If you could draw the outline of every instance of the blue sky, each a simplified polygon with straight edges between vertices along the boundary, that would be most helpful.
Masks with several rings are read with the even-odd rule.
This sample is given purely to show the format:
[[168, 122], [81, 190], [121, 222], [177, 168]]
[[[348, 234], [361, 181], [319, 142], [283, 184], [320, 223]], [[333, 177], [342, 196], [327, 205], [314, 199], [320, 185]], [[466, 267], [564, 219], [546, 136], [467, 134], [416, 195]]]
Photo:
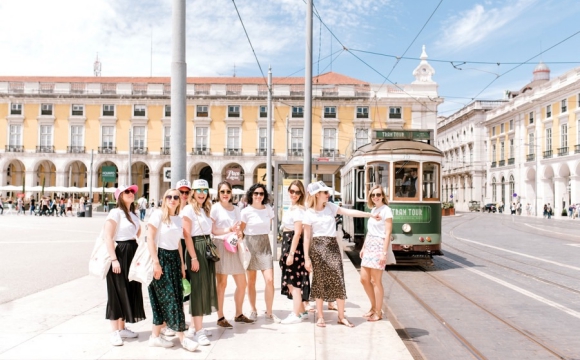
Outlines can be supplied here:
[[[548, 64], [554, 77], [580, 65], [580, 26], [577, 21], [580, 9], [576, 0], [314, 0], [316, 9], [324, 24], [314, 19], [314, 74], [333, 71], [374, 83], [390, 82], [405, 84], [413, 81], [412, 72], [419, 60], [402, 58], [397, 63], [396, 56], [418, 58], [423, 44], [436, 73], [434, 79], [439, 85], [439, 93], [446, 101], [439, 108], [441, 115], [449, 115], [473, 99], [500, 99], [506, 89], [517, 90], [531, 80], [533, 69], [540, 59]], [[0, 60], [0, 75], [92, 76], [92, 65], [98, 51], [102, 64], [102, 76], [169, 76], [171, 59], [171, 22], [172, 0], [0, 0], [0, 42], [3, 51]], [[237, 76], [261, 76], [232, 0], [187, 0], [187, 54], [188, 76], [232, 76], [235, 70]], [[235, 0], [264, 73], [271, 64], [275, 76], [302, 76], [304, 72], [305, 6], [304, 0]], [[530, 63], [513, 68], [531, 58]], [[570, 36], [561, 44], [549, 49]]]

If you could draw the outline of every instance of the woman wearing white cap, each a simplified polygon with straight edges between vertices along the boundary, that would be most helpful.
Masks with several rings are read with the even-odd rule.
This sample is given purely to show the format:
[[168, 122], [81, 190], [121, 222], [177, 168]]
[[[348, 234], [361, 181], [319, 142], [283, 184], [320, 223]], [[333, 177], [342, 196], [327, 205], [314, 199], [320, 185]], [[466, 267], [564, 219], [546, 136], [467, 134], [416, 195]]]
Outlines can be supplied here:
[[311, 299], [316, 299], [317, 317], [317, 326], [326, 327], [323, 315], [323, 301], [332, 301], [336, 300], [338, 308], [338, 323], [350, 327], [355, 326], [344, 317], [346, 293], [341, 253], [336, 237], [335, 215], [340, 214], [355, 217], [375, 217], [378, 221], [380, 217], [366, 212], [340, 207], [328, 201], [330, 189], [323, 181], [308, 184], [307, 210], [303, 217], [304, 234], [305, 268], [314, 273], [311, 285]]
[[188, 271], [188, 277], [191, 283], [190, 313], [192, 317], [192, 323], [187, 334], [193, 336], [195, 341], [200, 345], [210, 345], [208, 338], [209, 332], [202, 328], [203, 316], [211, 314], [213, 308], [218, 309], [215, 270], [215, 263], [207, 260], [205, 256], [206, 241], [211, 241], [212, 221], [210, 217], [211, 207], [211, 201], [209, 197], [209, 187], [206, 180], [198, 179], [193, 182], [193, 193], [187, 206], [183, 208], [183, 231], [187, 250], [185, 263]]
[[106, 318], [110, 320], [113, 331], [111, 338], [111, 343], [116, 346], [124, 345], [122, 338], [137, 338], [137, 334], [125, 328], [125, 322], [134, 323], [145, 319], [141, 283], [128, 280], [129, 268], [138, 246], [136, 240], [140, 234], [140, 226], [139, 219], [135, 214], [135, 207], [134, 202], [135, 194], [139, 188], [135, 185], [121, 186], [115, 190], [115, 198], [117, 202], [117, 207], [109, 212], [105, 224], [103, 233], [112, 262], [111, 269], [106, 276], [108, 299], [106, 310]]

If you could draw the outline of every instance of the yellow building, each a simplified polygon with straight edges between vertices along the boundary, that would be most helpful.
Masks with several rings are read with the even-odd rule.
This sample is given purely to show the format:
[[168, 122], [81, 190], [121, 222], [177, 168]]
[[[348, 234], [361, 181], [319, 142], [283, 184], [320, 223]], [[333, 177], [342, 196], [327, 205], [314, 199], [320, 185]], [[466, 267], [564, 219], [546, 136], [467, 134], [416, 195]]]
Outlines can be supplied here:
[[[170, 78], [86, 77], [0, 77], [0, 189], [8, 185], [25, 186], [30, 189], [36, 186], [81, 187], [91, 186], [91, 153], [94, 153], [92, 187], [114, 186], [128, 182], [129, 156], [131, 152], [131, 179], [148, 198], [158, 199], [171, 183], [164, 181], [163, 169], [170, 166], [170, 129], [171, 123]], [[245, 188], [258, 181], [266, 167], [267, 87], [263, 78], [217, 77], [215, 78], [187, 78], [187, 173], [190, 180], [204, 178], [213, 186], [224, 179], [231, 181], [236, 187]], [[375, 85], [333, 72], [323, 74], [313, 79], [313, 116], [312, 153], [315, 158], [342, 160], [352, 148], [369, 143], [370, 129], [389, 127], [418, 128], [434, 128], [438, 103], [436, 83], [431, 80], [432, 70], [424, 57], [415, 74], [416, 81], [408, 85]], [[304, 79], [299, 77], [273, 78], [273, 160], [301, 159], [303, 155]], [[117, 175], [115, 182], [104, 184], [101, 177], [103, 166], [115, 166]], [[3, 198], [11, 194], [1, 190]], [[328, 182], [332, 178], [319, 176]]]

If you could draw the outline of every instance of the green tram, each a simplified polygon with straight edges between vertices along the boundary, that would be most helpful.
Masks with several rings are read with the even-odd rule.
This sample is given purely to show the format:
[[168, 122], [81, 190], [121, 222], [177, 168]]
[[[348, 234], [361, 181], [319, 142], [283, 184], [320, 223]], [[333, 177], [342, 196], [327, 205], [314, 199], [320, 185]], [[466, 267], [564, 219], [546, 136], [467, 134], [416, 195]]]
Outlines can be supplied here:
[[[341, 170], [341, 185], [343, 206], [369, 212], [367, 201], [367, 193], [374, 185], [381, 184], [388, 198], [388, 202], [393, 214], [392, 247], [399, 264], [422, 262], [432, 262], [432, 255], [442, 255], [441, 248], [441, 201], [440, 196], [441, 164], [444, 154], [433, 145], [433, 130], [406, 130], [382, 129], [373, 131], [372, 142], [355, 150]], [[362, 243], [366, 232], [366, 219], [345, 217], [343, 219], [343, 230], [350, 234], [359, 247]]]

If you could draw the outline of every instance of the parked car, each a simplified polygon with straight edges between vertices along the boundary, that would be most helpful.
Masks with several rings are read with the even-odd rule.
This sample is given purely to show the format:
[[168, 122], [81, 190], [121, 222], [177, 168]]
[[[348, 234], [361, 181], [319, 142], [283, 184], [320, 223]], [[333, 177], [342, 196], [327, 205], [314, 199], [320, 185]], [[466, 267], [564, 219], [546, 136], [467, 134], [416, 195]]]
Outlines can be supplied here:
[[487, 203], [482, 209], [482, 211], [486, 211], [490, 213], [493, 212], [494, 214], [497, 210], [497, 208], [495, 204], [493, 203]]
[[481, 210], [481, 206], [479, 201], [470, 201], [469, 204], [469, 211], [475, 211], [479, 212]]

